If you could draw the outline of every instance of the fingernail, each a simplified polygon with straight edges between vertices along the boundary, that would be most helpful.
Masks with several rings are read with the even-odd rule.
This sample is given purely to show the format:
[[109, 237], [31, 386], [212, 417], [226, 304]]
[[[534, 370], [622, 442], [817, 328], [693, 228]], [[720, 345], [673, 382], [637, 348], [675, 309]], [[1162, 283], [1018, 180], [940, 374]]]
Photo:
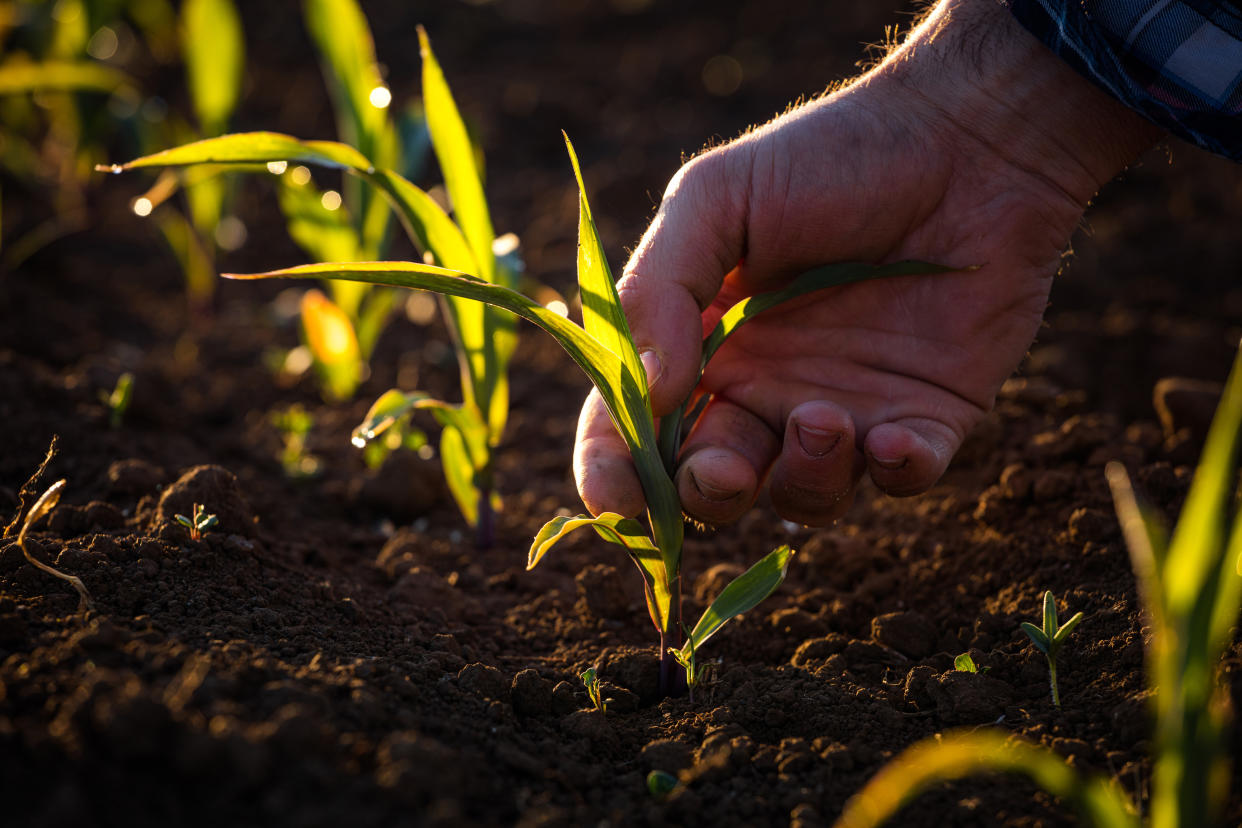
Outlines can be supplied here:
[[841, 431], [832, 431], [812, 427], [798, 423], [795, 428], [798, 441], [803, 451], [811, 457], [821, 457], [826, 455], [836, 447], [841, 439], [842, 435]]
[[739, 492], [722, 489], [700, 481], [693, 472], [687, 469], [687, 473], [691, 483], [698, 493], [707, 501], [720, 502], [731, 500], [739, 494]]
[[639, 354], [640, 360], [645, 370], [649, 389], [657, 383], [661, 377], [663, 372], [663, 366], [661, 360], [654, 350], [644, 350]]
[[885, 458], [874, 455], [870, 455], [870, 459], [878, 465], [885, 469], [892, 470], [898, 470], [904, 467], [908, 461], [908, 457]]

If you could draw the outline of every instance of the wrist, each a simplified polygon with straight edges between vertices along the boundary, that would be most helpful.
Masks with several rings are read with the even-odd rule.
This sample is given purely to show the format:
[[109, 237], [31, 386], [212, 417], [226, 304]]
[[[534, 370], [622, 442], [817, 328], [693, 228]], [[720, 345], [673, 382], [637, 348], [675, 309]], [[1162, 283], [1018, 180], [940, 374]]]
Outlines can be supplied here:
[[947, 140], [974, 142], [1018, 168], [1034, 175], [1083, 206], [1097, 190], [1160, 138], [1163, 131], [1123, 105], [1073, 70], [1020, 26], [997, 0], [941, 0], [898, 49], [863, 81], [868, 84], [897, 84], [937, 115], [929, 120], [942, 126]]

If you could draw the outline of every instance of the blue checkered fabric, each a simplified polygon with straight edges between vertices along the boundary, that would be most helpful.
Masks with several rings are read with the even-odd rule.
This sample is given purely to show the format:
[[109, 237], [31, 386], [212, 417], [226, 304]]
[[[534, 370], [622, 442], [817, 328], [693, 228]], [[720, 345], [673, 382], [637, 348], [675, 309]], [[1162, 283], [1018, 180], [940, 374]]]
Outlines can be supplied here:
[[1134, 110], [1177, 135], [1225, 157], [1242, 161], [1242, 7], [1229, 0], [1003, 0], [1021, 24], [1075, 69]]

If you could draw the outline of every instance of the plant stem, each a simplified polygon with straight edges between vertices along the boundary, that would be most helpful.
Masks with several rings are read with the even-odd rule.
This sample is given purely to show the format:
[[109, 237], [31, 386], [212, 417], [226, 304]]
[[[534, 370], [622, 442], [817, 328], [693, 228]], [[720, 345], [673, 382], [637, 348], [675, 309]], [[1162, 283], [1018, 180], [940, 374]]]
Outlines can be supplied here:
[[1055, 662], [1052, 658], [1048, 658], [1050, 680], [1051, 696], [1055, 708], [1059, 711], [1061, 708], [1057, 683], [1056, 668]]
[[659, 693], [662, 698], [680, 695], [688, 689], [684, 669], [674, 658], [670, 650], [679, 649], [682, 643], [682, 617], [680, 577], [676, 577], [669, 586], [670, 596], [670, 617], [668, 623], [669, 629], [660, 632], [660, 656]]
[[476, 548], [480, 550], [490, 549], [494, 541], [494, 513], [491, 500], [492, 491], [490, 486], [479, 488], [478, 514], [476, 528]]

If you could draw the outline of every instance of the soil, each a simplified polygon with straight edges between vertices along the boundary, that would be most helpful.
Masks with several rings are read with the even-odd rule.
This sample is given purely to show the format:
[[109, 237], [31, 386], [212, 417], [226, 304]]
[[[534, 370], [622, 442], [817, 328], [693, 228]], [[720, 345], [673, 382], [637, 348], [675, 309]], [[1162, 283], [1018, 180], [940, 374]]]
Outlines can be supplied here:
[[[87, 192], [90, 228], [46, 247], [0, 280], [0, 517], [17, 512], [19, 491], [57, 434], [60, 447], [39, 488], [67, 477], [62, 504], [31, 532], [33, 553], [84, 580], [95, 608], [79, 615], [74, 591], [26, 563], [11, 536], [0, 544], [0, 795], [8, 825], [783, 825], [825, 826], [883, 763], [911, 743], [953, 727], [991, 724], [1046, 746], [1143, 799], [1151, 772], [1143, 665], [1144, 620], [1102, 472], [1106, 460], [1121, 459], [1160, 511], [1177, 514], [1214, 400], [1211, 388], [1176, 383], [1156, 385], [1169, 377], [1221, 382], [1240, 336], [1242, 180], [1237, 167], [1178, 143], [1157, 149], [1099, 196], [1054, 289], [1045, 331], [942, 481], [924, 496], [893, 500], [865, 487], [853, 511], [831, 529], [794, 528], [761, 506], [731, 528], [690, 533], [685, 552], [689, 617], [732, 575], [781, 542], [799, 550], [779, 593], [712, 640], [713, 674], [694, 701], [655, 697], [655, 646], [633, 567], [586, 534], [563, 543], [535, 572], [523, 571], [529, 538], [550, 515], [580, 509], [568, 472], [575, 412], [587, 383], [547, 337], [525, 328], [513, 372], [513, 412], [497, 475], [505, 505], [492, 549], [477, 551], [440, 482], [437, 462], [403, 454], [373, 473], [348, 441], [371, 399], [394, 384], [452, 397], [457, 376], [440, 327], [396, 319], [382, 337], [369, 380], [352, 403], [324, 403], [310, 377], [277, 379], [266, 356], [298, 344], [281, 286], [221, 283], [211, 319], [189, 315], [178, 269], [154, 230], [125, 207], [150, 181], [136, 176], [95, 181]], [[908, 12], [877, 3], [725, 2], [710, 4], [501, 0], [489, 3], [365, 3], [398, 102], [418, 92], [414, 23], [425, 22], [461, 104], [484, 140], [497, 227], [520, 235], [530, 273], [569, 294], [575, 229], [575, 196], [558, 129], [575, 139], [613, 263], [637, 240], [681, 154], [736, 132], [842, 76]], [[294, 3], [244, 4], [251, 77], [234, 126], [330, 137], [331, 112]], [[989, 776], [935, 788], [897, 818], [903, 826], [1045, 826], [1075, 823], [1068, 808], [1023, 781]], [[252, 181], [237, 191], [250, 242], [221, 260], [223, 269], [249, 271], [303, 261], [281, 227], [270, 189]], [[1086, 614], [1060, 662], [1061, 712], [1050, 703], [1045, 662], [1018, 630], [1050, 588], [1064, 613]], [[307, 448], [320, 462], [316, 477], [286, 475], [273, 414], [297, 403], [314, 417]], [[744, 69], [739, 89], [711, 95], [702, 80], [707, 59], [727, 53]], [[135, 374], [133, 403], [116, 429], [100, 399], [126, 370]], [[6, 199], [5, 236], [34, 224], [52, 198]], [[220, 516], [220, 525], [196, 541], [172, 517], [198, 501]], [[595, 664], [612, 701], [605, 715], [591, 710], [577, 674]], [[177, 71], [152, 66], [148, 83], [185, 111]], [[679, 775], [681, 787], [665, 801], [651, 797], [643, 780], [652, 768]], [[1242, 698], [1237, 641], [1223, 671], [1236, 705]], [[1242, 787], [1234, 783], [1226, 823], [1242, 825]], [[952, 670], [963, 651], [986, 671], [972, 676]]]

